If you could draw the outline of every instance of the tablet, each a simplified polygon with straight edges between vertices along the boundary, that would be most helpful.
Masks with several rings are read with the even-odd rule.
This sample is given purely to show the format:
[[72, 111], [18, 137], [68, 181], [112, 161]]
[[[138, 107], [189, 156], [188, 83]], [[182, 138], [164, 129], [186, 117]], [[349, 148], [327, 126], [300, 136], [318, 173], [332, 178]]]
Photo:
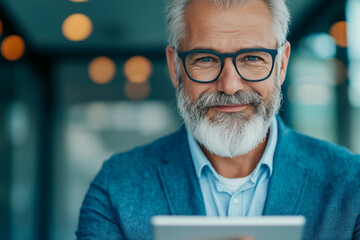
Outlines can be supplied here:
[[269, 217], [265, 216], [259, 217], [216, 217], [194, 216], [156, 216], [151, 218], [151, 223], [153, 227], [153, 240], [232, 240], [236, 239], [267, 240], [301, 240], [302, 230], [305, 223], [305, 218], [301, 216], [274, 216]]

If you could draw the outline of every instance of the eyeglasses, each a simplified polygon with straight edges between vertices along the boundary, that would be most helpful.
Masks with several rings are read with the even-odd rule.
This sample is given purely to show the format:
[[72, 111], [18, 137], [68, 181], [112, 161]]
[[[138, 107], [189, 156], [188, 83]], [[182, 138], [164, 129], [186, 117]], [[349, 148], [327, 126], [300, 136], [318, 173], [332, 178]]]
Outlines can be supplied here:
[[216, 81], [222, 72], [224, 65], [224, 58], [233, 58], [233, 63], [237, 72], [240, 76], [240, 77], [246, 81], [255, 82], [266, 80], [272, 73], [274, 66], [275, 58], [278, 53], [278, 49], [251, 48], [253, 49], [244, 49], [234, 53], [223, 53], [225, 54], [210, 50], [194, 50], [182, 52], [177, 52], [183, 63], [185, 71], [188, 77], [193, 81], [201, 83], [210, 83]]

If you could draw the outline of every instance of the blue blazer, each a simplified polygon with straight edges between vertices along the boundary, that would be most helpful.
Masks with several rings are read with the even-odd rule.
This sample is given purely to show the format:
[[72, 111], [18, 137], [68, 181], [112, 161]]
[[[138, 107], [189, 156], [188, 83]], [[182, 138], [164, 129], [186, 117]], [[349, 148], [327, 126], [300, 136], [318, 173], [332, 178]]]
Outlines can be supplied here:
[[[128, 152], [115, 155], [109, 160], [105, 162], [101, 170], [91, 184], [82, 206], [80, 213], [77, 235], [77, 239], [103, 239], [150, 240], [152, 236], [152, 231], [149, 219], [155, 215], [206, 215], [205, 208], [199, 184], [196, 177], [186, 135], [186, 131], [183, 126], [178, 132], [160, 139], [148, 145], [134, 149]], [[274, 158], [273, 174], [271, 178], [263, 215], [304, 215], [307, 220], [302, 239], [346, 240], [360, 239], [360, 156], [353, 154], [344, 148], [302, 135], [289, 128], [278, 117], [279, 136]]]

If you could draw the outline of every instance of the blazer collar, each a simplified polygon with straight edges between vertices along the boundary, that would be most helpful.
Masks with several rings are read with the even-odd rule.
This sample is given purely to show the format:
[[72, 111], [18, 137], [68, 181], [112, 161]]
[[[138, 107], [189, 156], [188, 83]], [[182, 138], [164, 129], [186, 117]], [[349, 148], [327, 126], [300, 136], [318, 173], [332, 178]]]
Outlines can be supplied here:
[[173, 215], [205, 215], [206, 213], [203, 199], [201, 191], [195, 172], [189, 148], [185, 127], [183, 126], [173, 137], [169, 143], [170, 145], [163, 157], [163, 163], [158, 168], [158, 170], [162, 185], [169, 204], [170, 213]]
[[278, 141], [274, 156], [274, 170], [269, 184], [269, 188], [267, 198], [265, 204], [263, 215], [294, 215], [298, 214], [302, 199], [308, 183], [310, 174], [310, 170], [303, 161], [309, 157], [302, 153], [296, 145], [295, 133], [283, 123], [281, 119], [278, 116], [278, 126], [279, 132]]

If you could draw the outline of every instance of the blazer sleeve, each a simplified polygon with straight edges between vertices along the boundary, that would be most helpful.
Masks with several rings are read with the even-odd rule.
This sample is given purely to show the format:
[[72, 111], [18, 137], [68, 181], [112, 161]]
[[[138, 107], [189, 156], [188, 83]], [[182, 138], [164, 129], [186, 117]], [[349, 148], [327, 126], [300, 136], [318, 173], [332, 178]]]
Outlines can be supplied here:
[[110, 161], [104, 163], [102, 168], [91, 184], [89, 189], [86, 195], [81, 208], [78, 226], [78, 230], [76, 232], [76, 236], [78, 240], [108, 239], [126, 240], [121, 230], [111, 205], [108, 192], [109, 178], [111, 171]]

